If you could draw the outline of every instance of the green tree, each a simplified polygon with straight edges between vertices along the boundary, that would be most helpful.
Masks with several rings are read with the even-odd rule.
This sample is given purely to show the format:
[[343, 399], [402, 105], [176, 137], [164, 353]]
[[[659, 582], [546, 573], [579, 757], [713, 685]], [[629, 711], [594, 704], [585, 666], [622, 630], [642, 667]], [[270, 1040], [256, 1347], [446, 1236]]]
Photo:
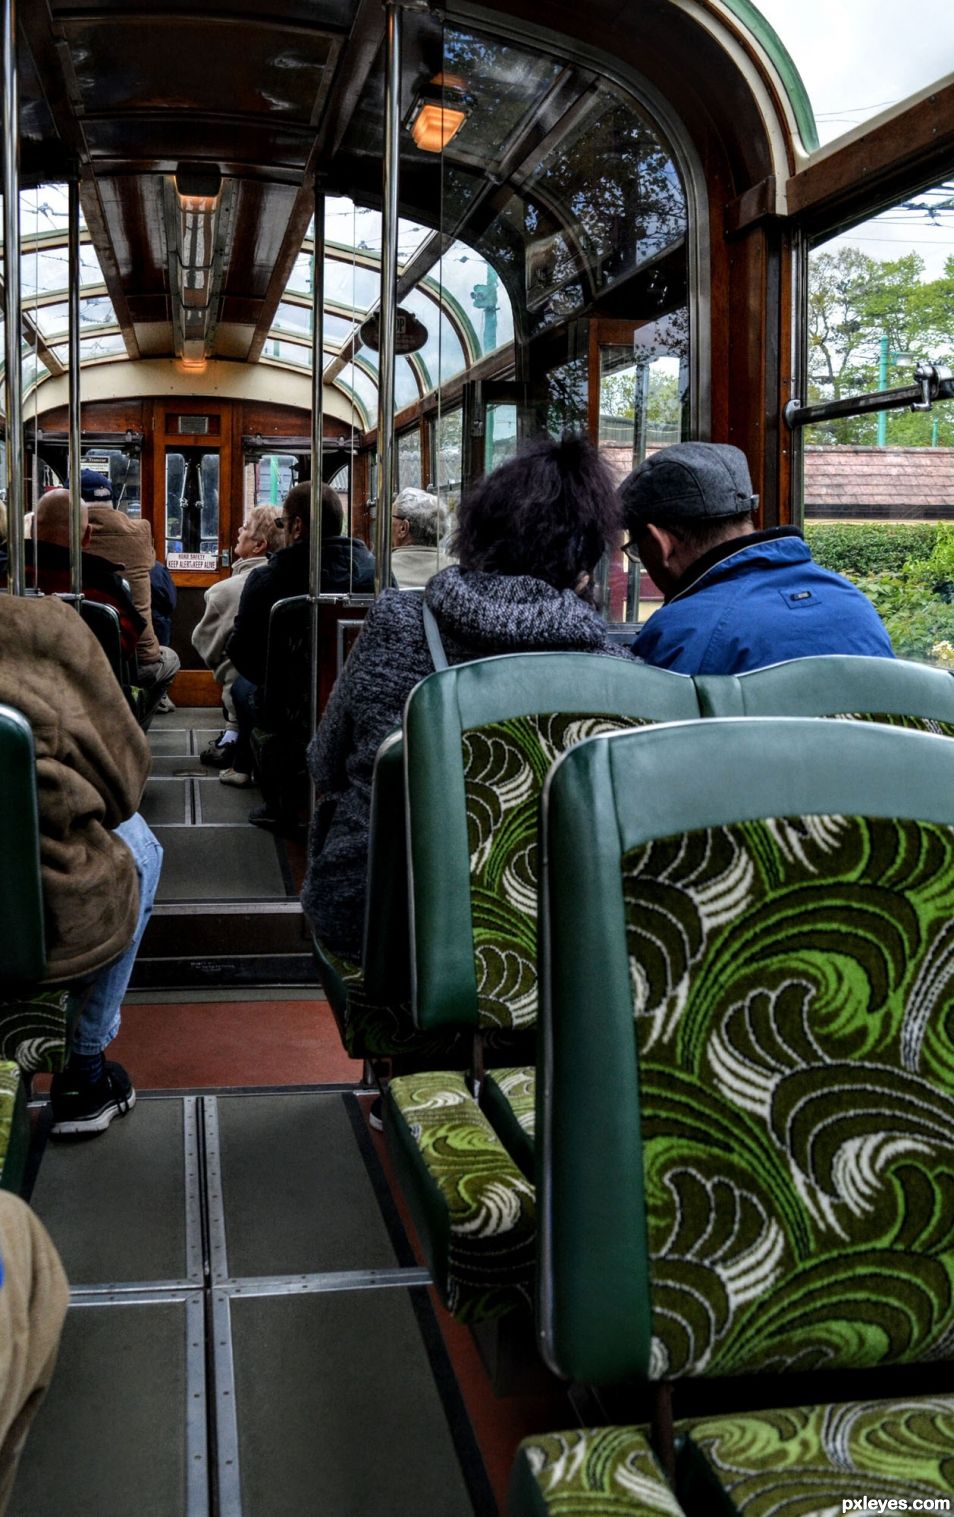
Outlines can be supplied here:
[[[954, 362], [954, 256], [947, 259], [943, 276], [926, 282], [923, 259], [915, 251], [892, 260], [876, 260], [854, 248], [843, 248], [836, 252], [818, 252], [810, 261], [808, 308], [808, 361], [810, 402], [878, 389], [881, 338], [887, 337], [889, 350], [888, 387], [910, 382], [915, 359], [950, 365]], [[939, 421], [939, 443], [954, 446], [954, 408], [946, 404], [932, 413], [892, 412], [889, 423], [891, 439], [896, 445], [930, 445], [933, 420]], [[878, 423], [873, 415], [837, 420], [812, 427], [808, 440], [814, 443], [875, 443]]]

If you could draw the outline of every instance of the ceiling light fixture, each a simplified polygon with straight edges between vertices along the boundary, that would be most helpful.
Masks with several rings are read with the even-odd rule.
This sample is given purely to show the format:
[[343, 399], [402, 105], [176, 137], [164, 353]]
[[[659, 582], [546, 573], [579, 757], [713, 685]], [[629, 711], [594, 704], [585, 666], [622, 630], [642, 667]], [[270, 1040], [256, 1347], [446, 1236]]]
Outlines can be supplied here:
[[205, 343], [209, 326], [218, 216], [222, 201], [223, 181], [218, 166], [180, 162], [176, 168], [173, 182], [176, 196], [175, 234], [177, 267], [175, 271], [182, 340], [182, 358], [184, 366], [196, 369], [205, 363]]
[[419, 149], [426, 152], [440, 153], [463, 126], [468, 116], [465, 81], [457, 76], [439, 73], [417, 91], [407, 123], [412, 138]]

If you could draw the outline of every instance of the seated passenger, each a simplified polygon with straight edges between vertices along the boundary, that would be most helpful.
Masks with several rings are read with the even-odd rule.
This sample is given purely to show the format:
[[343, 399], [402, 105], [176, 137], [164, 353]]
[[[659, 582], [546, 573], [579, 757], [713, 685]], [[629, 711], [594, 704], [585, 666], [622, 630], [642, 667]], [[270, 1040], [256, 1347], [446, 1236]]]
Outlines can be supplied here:
[[397, 586], [402, 589], [422, 588], [438, 568], [438, 544], [445, 530], [446, 512], [436, 496], [420, 489], [409, 487], [401, 491], [393, 502], [391, 527], [392, 569]]
[[678, 444], [655, 453], [627, 477], [619, 491], [631, 543], [665, 598], [633, 642], [633, 654], [643, 662], [689, 674], [732, 674], [807, 655], [839, 653], [894, 657], [888, 634], [872, 604], [850, 581], [815, 564], [801, 532], [795, 526], [756, 530], [752, 513], [757, 505], [745, 456], [731, 445], [692, 442]]
[[[32, 538], [24, 543], [27, 584], [50, 594], [69, 593], [71, 589], [70, 558], [70, 504], [68, 490], [54, 488], [41, 496], [35, 513]], [[84, 596], [90, 600], [113, 606], [119, 617], [121, 649], [124, 658], [131, 660], [146, 624], [125, 589], [117, 566], [87, 550], [92, 539], [86, 504], [81, 504], [81, 583]]]
[[26, 1204], [8, 1192], [0, 1191], [0, 1517], [5, 1512], [13, 1486], [18, 1462], [31, 1423], [51, 1378], [69, 1298], [69, 1287], [58, 1256], [43, 1225]]
[[249, 574], [267, 563], [268, 557], [283, 547], [284, 537], [280, 519], [271, 507], [262, 505], [253, 508], [238, 533], [231, 576], [206, 589], [204, 612], [192, 635], [192, 643], [222, 688], [222, 703], [226, 718], [226, 728], [206, 748], [200, 756], [201, 763], [222, 769], [232, 767], [234, 755], [233, 750], [239, 731], [230, 689], [238, 671], [225, 653], [225, 646], [232, 631], [243, 590]]
[[130, 517], [114, 506], [112, 489], [107, 478], [95, 470], [83, 469], [80, 481], [81, 499], [87, 504], [91, 536], [90, 543], [93, 552], [112, 564], [129, 584], [131, 598], [145, 624], [137, 644], [138, 682], [150, 688], [169, 685], [180, 667], [179, 657], [170, 647], [162, 645], [155, 631], [152, 618], [151, 571], [156, 562], [150, 524], [144, 519]]
[[608, 541], [619, 528], [619, 508], [610, 475], [591, 444], [570, 434], [561, 440], [534, 443], [481, 481], [461, 505], [455, 546], [460, 562], [431, 577], [421, 598], [387, 590], [375, 601], [333, 691], [308, 754], [320, 805], [312, 827], [302, 903], [320, 939], [332, 950], [354, 961], [360, 958], [367, 864], [371, 780], [375, 756], [382, 740], [400, 724], [404, 703], [412, 688], [435, 668], [424, 632], [423, 606], [431, 608], [450, 664], [496, 654], [555, 649], [613, 654], [604, 622], [592, 605], [592, 575]]
[[[311, 484], [305, 481], [292, 487], [283, 506], [284, 547], [249, 576], [243, 588], [233, 631], [224, 651], [239, 672], [232, 685], [232, 696], [240, 732], [231, 766], [219, 774], [224, 783], [242, 786], [252, 785], [250, 739], [259, 711], [259, 688], [264, 685], [270, 612], [278, 600], [309, 593]], [[322, 542], [320, 592], [374, 593], [374, 558], [361, 541], [342, 536], [343, 510], [338, 494], [328, 485], [321, 485]]]
[[53, 597], [0, 596], [0, 700], [23, 712], [33, 732], [37, 764], [41, 870], [45, 909], [48, 985], [69, 985], [80, 1010], [65, 1070], [53, 1077], [51, 1095], [54, 1136], [99, 1133], [135, 1103], [135, 1092], [123, 1066], [104, 1059], [104, 1051], [119, 1030], [121, 1006], [140, 941], [150, 915], [161, 866], [162, 848], [137, 811], [150, 767], [150, 750], [96, 639], [73, 608]]

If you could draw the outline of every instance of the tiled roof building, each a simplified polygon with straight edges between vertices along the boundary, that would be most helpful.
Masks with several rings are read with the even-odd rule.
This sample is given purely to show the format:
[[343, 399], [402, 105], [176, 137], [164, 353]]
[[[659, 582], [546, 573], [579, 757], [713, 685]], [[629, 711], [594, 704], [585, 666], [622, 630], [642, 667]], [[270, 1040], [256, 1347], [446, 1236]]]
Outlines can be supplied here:
[[804, 457], [804, 486], [805, 516], [809, 519], [954, 519], [954, 448], [851, 446], [807, 446]]

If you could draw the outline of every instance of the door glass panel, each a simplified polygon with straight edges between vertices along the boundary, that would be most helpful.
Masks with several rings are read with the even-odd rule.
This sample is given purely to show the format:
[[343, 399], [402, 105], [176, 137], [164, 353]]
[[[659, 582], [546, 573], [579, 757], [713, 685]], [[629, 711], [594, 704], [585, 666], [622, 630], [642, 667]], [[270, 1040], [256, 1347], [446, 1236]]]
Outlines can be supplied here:
[[422, 483], [421, 437], [419, 427], [404, 433], [398, 439], [398, 489], [402, 490], [409, 487], [420, 488]]
[[219, 513], [219, 452], [197, 448], [167, 449], [165, 457], [166, 539], [166, 560], [171, 568], [190, 569], [214, 569], [218, 567]]
[[486, 407], [485, 418], [485, 450], [484, 469], [488, 473], [516, 453], [518, 437], [518, 413], [516, 405], [508, 404], [491, 404]]

